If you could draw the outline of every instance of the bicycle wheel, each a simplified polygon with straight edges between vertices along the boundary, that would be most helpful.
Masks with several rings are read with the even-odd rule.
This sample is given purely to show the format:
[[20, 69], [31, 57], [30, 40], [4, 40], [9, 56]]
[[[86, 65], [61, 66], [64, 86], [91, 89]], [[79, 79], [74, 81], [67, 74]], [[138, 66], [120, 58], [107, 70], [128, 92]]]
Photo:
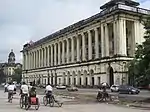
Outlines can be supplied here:
[[50, 97], [52, 98], [49, 98], [49, 102], [51, 108], [52, 107], [54, 106], [54, 98]]
[[20, 98], [20, 108], [22, 109], [24, 105], [23, 104], [23, 98]]
[[40, 106], [39, 101], [38, 102], [36, 106], [35, 104], [35, 109], [38, 110]]
[[11, 104], [12, 102], [12, 100], [13, 96], [11, 94], [9, 101]]
[[29, 105], [29, 101], [27, 97], [25, 104], [25, 109], [28, 110], [30, 106]]
[[46, 107], [48, 103], [48, 100], [45, 95], [43, 98], [43, 103]]

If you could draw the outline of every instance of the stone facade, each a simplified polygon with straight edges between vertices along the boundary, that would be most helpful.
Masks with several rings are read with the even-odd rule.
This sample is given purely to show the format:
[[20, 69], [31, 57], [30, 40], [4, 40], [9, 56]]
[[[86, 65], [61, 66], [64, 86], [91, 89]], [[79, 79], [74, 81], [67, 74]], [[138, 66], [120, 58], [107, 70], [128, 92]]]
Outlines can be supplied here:
[[144, 40], [144, 27], [141, 20], [150, 13], [150, 11], [145, 9], [139, 8], [136, 6], [140, 5], [136, 2], [129, 0], [123, 0], [119, 2], [116, 0], [112, 0], [101, 7], [102, 11], [99, 13], [87, 19], [81, 21], [61, 30], [42, 39], [34, 43], [33, 42], [26, 44], [21, 52], [23, 53], [23, 81], [27, 82], [33, 82], [42, 84], [46, 84], [49, 82], [53, 85], [63, 84], [65, 85], [88, 86], [98, 86], [101, 82], [106, 82], [110, 85], [115, 84], [124, 84], [128, 83], [127, 67], [127, 63], [134, 57], [134, 53], [136, 45], [136, 43], [142, 43]]

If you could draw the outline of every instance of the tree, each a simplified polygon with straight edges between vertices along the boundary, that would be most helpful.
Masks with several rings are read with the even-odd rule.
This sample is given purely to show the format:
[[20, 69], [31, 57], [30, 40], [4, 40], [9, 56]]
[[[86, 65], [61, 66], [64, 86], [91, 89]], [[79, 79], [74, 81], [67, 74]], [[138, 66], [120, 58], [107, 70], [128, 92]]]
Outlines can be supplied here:
[[14, 70], [14, 75], [12, 77], [13, 81], [17, 81], [15, 82], [20, 83], [22, 79], [22, 69], [21, 68], [17, 68], [15, 69]]
[[147, 35], [143, 37], [145, 38], [145, 40], [141, 45], [137, 45], [137, 48], [135, 53], [135, 57], [129, 64], [128, 70], [129, 76], [130, 82], [129, 80], [130, 84], [131, 84], [139, 86], [145, 86], [149, 84], [150, 84], [150, 17], [147, 17], [146, 21], [144, 21], [144, 25], [146, 30], [145, 34]]
[[0, 83], [5, 82], [6, 76], [4, 73], [4, 72], [3, 68], [0, 68]]

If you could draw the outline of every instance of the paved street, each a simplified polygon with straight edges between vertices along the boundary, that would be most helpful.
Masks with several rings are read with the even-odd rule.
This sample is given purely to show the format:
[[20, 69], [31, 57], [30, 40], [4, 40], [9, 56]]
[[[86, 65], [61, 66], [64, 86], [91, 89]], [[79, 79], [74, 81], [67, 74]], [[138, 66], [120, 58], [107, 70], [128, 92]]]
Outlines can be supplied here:
[[[54, 92], [57, 93], [62, 93], [67, 95], [68, 94], [70, 93], [73, 94], [77, 95], [75, 94], [87, 95], [91, 95], [96, 96], [98, 91], [98, 89], [79, 89], [78, 91], [74, 92], [69, 92], [65, 89], [66, 90], [62, 90], [54, 89]], [[150, 97], [150, 91], [145, 90], [141, 90], [141, 91], [138, 95], [134, 95], [122, 94], [120, 96], [126, 97], [129, 96], [127, 97], [133, 96], [131, 97], [138, 98], [136, 97], [141, 98], [146, 98]], [[39, 94], [43, 94], [44, 93], [44, 89], [39, 88], [41, 89], [39, 89], [38, 87], [38, 92]], [[118, 95], [118, 93], [116, 92], [111, 92], [110, 90], [106, 90], [111, 94], [114, 95]]]
[[[40, 109], [37, 111], [42, 112], [93, 112], [91, 111], [96, 112], [102, 111], [109, 112], [115, 111], [113, 112], [147, 112], [150, 110], [145, 110], [133, 109], [124, 107], [120, 107], [112, 105], [102, 104], [86, 104], [78, 105], [80, 104], [76, 105], [65, 105], [64, 103], [63, 107], [60, 108], [56, 107], [46, 107], [41, 104]], [[11, 104], [7, 102], [7, 94], [6, 94], [2, 92], [4, 91], [0, 90], [0, 112], [11, 112], [13, 111], [18, 112], [22, 112], [26, 110], [21, 110], [19, 107], [19, 95], [15, 95], [13, 101], [13, 103]], [[35, 111], [34, 108], [29, 109], [32, 111]]]

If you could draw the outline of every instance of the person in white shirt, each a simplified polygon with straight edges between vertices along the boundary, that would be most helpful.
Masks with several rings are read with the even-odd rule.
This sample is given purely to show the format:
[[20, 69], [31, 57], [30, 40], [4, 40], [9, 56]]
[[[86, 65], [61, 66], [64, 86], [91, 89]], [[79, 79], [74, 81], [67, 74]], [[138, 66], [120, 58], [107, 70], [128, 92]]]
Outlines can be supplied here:
[[46, 94], [47, 99], [48, 98], [52, 96], [52, 93], [53, 89], [49, 83], [48, 83], [45, 90]]
[[13, 96], [14, 88], [15, 90], [15, 85], [10, 82], [8, 88], [7, 86], [8, 94], [8, 100], [12, 94]]
[[21, 86], [21, 92], [19, 93], [24, 94], [28, 94], [29, 93], [29, 89], [28, 85], [24, 82], [23, 83]]

